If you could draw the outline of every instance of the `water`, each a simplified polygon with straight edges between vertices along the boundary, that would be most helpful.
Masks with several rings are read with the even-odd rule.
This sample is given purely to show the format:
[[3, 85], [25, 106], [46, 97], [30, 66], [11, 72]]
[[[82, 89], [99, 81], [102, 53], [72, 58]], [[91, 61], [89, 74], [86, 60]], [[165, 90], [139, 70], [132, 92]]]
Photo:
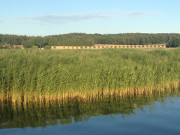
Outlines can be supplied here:
[[180, 135], [180, 96], [179, 91], [172, 91], [170, 92], [164, 92], [160, 94], [156, 93], [150, 96], [145, 95], [138, 97], [130, 96], [119, 99], [115, 98], [106, 98], [99, 100], [94, 101], [90, 103], [77, 101], [68, 102], [63, 104], [57, 103], [42, 105], [37, 105], [33, 104], [25, 107], [23, 106], [17, 106], [15, 107], [8, 103], [0, 105], [1, 109], [0, 114], [0, 135], [62, 135], [96, 135], [94, 134], [103, 135], [125, 135], [132, 135], [136, 134], [141, 135]]

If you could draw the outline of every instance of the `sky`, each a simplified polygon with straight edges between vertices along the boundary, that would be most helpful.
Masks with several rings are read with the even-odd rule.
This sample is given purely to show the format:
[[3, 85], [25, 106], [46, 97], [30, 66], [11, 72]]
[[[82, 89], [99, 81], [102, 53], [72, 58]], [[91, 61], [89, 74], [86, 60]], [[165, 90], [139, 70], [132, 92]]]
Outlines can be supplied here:
[[180, 0], [0, 0], [0, 34], [12, 34], [34, 36], [41, 36], [62, 34], [73, 33], [93, 33], [106, 34], [129, 33], [180, 33], [180, 10], [179, 6], [180, 4]]

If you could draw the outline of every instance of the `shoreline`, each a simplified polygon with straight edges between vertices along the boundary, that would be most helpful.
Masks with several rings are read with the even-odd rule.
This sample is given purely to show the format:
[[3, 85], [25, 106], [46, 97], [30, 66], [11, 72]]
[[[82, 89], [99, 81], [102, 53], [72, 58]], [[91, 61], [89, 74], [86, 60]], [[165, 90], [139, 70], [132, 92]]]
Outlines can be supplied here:
[[154, 92], [158, 92], [160, 94], [164, 92], [176, 90], [180, 88], [180, 81], [175, 81], [177, 82], [172, 82], [168, 84], [164, 85], [159, 85], [159, 86], [155, 88], [151, 87], [139, 88], [129, 88], [122, 90], [100, 90], [83, 93], [78, 92], [74, 92], [70, 91], [67, 93], [58, 94], [58, 92], [57, 92], [53, 94], [46, 94], [44, 95], [36, 93], [27, 93], [23, 94], [13, 93], [15, 94], [10, 93], [6, 94], [2, 93], [1, 92], [0, 103], [9, 102], [13, 104], [11, 105], [21, 105], [26, 106], [26, 104], [45, 104], [57, 102], [61, 103], [75, 101], [83, 101], [90, 103], [97, 100], [102, 100], [107, 98], [120, 99], [124, 97], [140, 97], [146, 95], [150, 96], [153, 95]]

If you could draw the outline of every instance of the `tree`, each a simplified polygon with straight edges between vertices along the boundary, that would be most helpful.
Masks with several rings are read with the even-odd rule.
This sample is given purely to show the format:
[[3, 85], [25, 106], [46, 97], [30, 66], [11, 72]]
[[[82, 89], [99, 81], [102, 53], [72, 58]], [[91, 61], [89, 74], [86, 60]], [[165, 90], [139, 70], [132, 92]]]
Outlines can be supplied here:
[[34, 43], [32, 39], [28, 39], [30, 40], [25, 41], [22, 43], [25, 48], [33, 48], [31, 47], [35, 44]]
[[48, 45], [51, 46], [58, 46], [59, 44], [57, 38], [53, 37], [49, 39], [49, 41]]
[[175, 39], [173, 40], [168, 43], [168, 47], [180, 47], [180, 39]]

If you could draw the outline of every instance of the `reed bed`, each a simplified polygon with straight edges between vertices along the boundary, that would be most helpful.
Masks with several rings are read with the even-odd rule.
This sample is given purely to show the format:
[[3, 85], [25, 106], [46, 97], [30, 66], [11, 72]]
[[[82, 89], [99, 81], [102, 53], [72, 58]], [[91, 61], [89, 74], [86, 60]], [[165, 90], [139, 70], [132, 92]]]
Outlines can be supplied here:
[[0, 102], [4, 102], [4, 100], [10, 100], [14, 103], [18, 102], [23, 103], [47, 102], [56, 101], [70, 100], [73, 98], [92, 100], [97, 97], [102, 98], [107, 95], [114, 96], [112, 95], [120, 96], [125, 95], [121, 93], [136, 93], [137, 95], [145, 91], [150, 90], [173, 88], [178, 88], [180, 79], [180, 49], [171, 50], [165, 49], [138, 50], [134, 49], [115, 49], [93, 50], [36, 50], [26, 49], [24, 50], [0, 50]]
[[167, 90], [151, 91], [147, 91], [138, 95], [130, 94], [123, 97], [105, 97], [102, 99], [95, 99], [89, 102], [90, 101], [83, 100], [79, 101], [77, 98], [70, 101], [62, 102], [52, 102], [41, 104], [40, 103], [34, 104], [28, 104], [25, 108], [21, 103], [21, 106], [12, 104], [10, 101], [5, 104], [0, 104], [0, 129], [9, 128], [14, 128], [35, 127], [43, 127], [55, 125], [60, 124], [68, 124], [76, 122], [83, 121], [87, 120], [93, 116], [103, 115], [107, 115], [120, 114], [123, 118], [127, 118], [132, 115], [136, 114], [137, 109], [141, 109], [144, 113], [144, 107], [148, 107], [152, 112], [154, 109], [152, 104], [156, 102], [164, 103], [170, 97], [180, 97], [180, 89], [165, 89]]

